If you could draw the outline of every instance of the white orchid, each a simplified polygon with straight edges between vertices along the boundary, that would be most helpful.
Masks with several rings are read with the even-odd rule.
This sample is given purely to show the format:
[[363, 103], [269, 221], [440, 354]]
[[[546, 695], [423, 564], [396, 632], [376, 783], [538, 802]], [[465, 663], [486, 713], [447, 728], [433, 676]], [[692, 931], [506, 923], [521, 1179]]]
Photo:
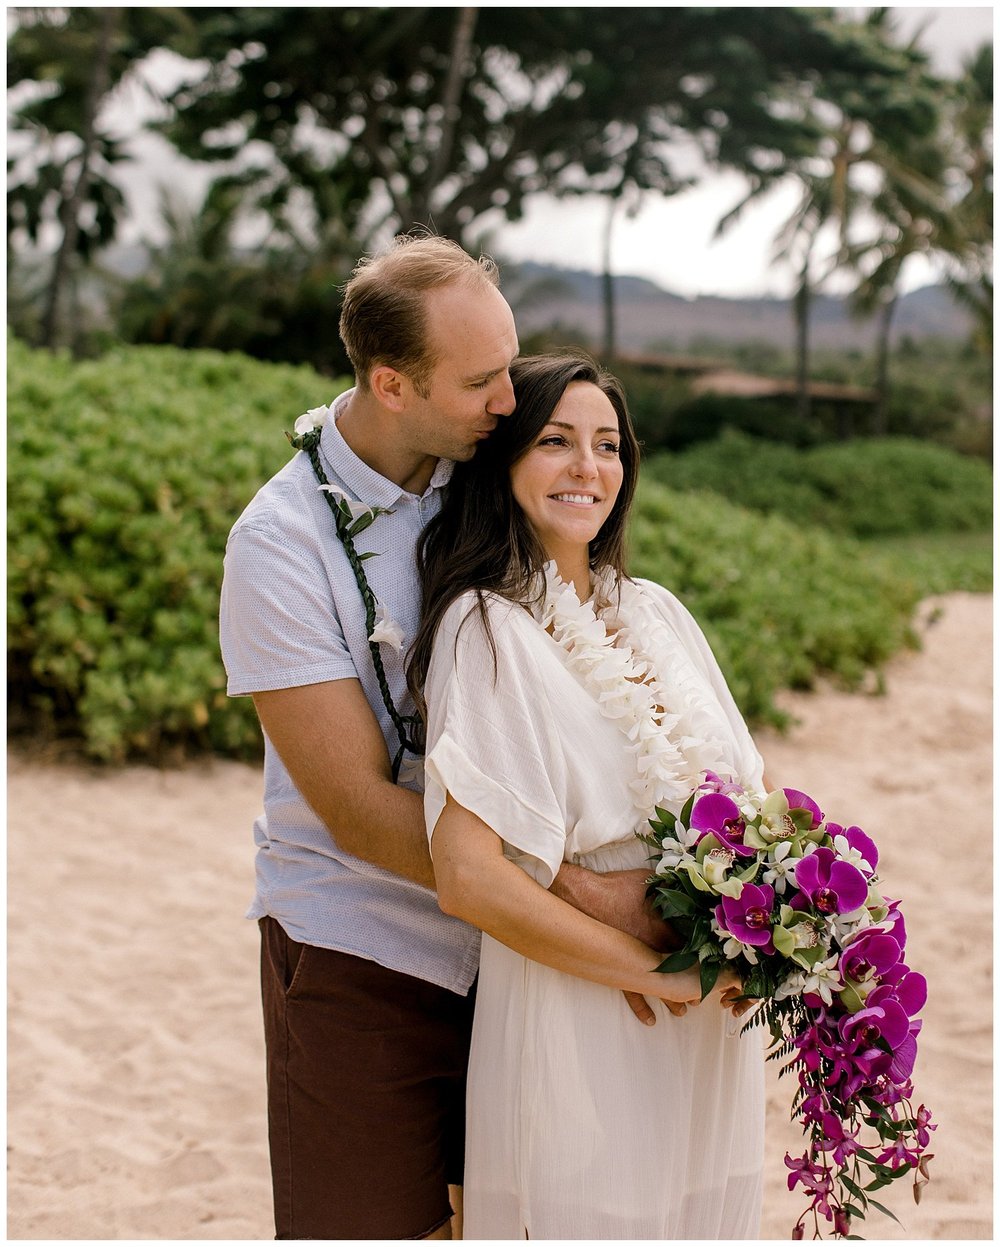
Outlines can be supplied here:
[[363, 515], [367, 514], [373, 510], [372, 506], [353, 499], [338, 487], [330, 484], [323, 484], [317, 487], [319, 491], [328, 493], [334, 497], [337, 502], [347, 507], [353, 520]]
[[768, 866], [763, 875], [762, 882], [771, 885], [777, 894], [784, 895], [790, 878], [794, 884], [794, 864], [797, 859], [787, 860], [792, 846], [790, 840], [782, 840], [768, 850], [766, 859]]
[[697, 843], [700, 833], [697, 829], [688, 829], [678, 820], [675, 824], [669, 837], [665, 837], [661, 843], [662, 856], [655, 873], [661, 874], [676, 867], [681, 861], [693, 861], [693, 855], [690, 851]]
[[853, 847], [844, 834], [833, 835], [833, 844], [839, 858], [854, 866], [870, 878], [874, 873], [874, 864], [869, 862], [864, 856], [860, 848]]
[[798, 971], [787, 976], [780, 984], [774, 992], [774, 999], [778, 1000], [800, 996], [805, 989], [806, 977], [804, 972]]
[[401, 626], [389, 617], [386, 613], [384, 608], [381, 604], [376, 607], [376, 623], [368, 639], [374, 643], [386, 643], [398, 652], [402, 651], [404, 636]]
[[331, 413], [329, 406], [321, 406], [309, 410], [297, 418], [294, 425], [294, 431], [296, 435], [301, 436], [322, 427], [329, 418]]
[[839, 954], [828, 959], [816, 962], [806, 974], [802, 990], [803, 994], [809, 993], [819, 995], [827, 1006], [832, 1005], [833, 994], [840, 991], [844, 986], [843, 981], [838, 972]]
[[405, 752], [399, 769], [399, 783], [414, 782], [419, 788], [423, 790], [425, 780], [424, 761], [423, 757], [413, 755]]

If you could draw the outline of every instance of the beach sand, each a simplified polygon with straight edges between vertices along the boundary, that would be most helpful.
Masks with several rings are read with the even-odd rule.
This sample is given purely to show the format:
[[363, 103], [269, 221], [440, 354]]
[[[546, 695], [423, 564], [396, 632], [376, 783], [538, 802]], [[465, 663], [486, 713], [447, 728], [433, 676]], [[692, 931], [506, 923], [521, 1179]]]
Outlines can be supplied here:
[[[259, 769], [215, 760], [173, 772], [141, 767], [110, 771], [44, 760], [15, 747], [8, 761], [8, 1237], [19, 1239], [271, 1239], [256, 925], [241, 919], [252, 892], [252, 824], [261, 800]], [[848, 695], [829, 689], [783, 699], [799, 722], [787, 737], [759, 736], [771, 781], [808, 790], [837, 820], [861, 824], [881, 845], [883, 878], [907, 913], [910, 964], [928, 975], [930, 990], [914, 1083], [937, 1119], [931, 1182], [917, 1208], [905, 1181], [881, 1195], [903, 1221], [902, 1228], [875, 1214], [859, 1231], [868, 1238], [977, 1239], [992, 1237], [991, 598], [981, 595], [952, 595], [922, 608], [924, 648], [891, 662], [885, 696]], [[793, 1082], [777, 1079], [771, 1064], [763, 1238], [786, 1239], [805, 1201], [785, 1190], [784, 1152], [799, 1143], [787, 1120]]]

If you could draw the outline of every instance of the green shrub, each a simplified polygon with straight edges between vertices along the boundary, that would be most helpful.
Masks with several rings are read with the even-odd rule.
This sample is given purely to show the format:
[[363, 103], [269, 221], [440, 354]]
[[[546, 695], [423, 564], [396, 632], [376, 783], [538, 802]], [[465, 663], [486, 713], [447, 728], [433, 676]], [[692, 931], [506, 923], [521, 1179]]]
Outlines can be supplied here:
[[993, 589], [993, 543], [991, 531], [970, 533], [922, 534], [888, 538], [866, 544], [865, 556], [875, 565], [891, 568], [896, 576], [903, 576], [917, 586], [920, 597], [925, 597], [959, 591], [988, 593]]
[[801, 527], [779, 516], [761, 517], [708, 493], [678, 493], [647, 477], [641, 482], [632, 528], [632, 571], [663, 584], [678, 595], [704, 628], [744, 715], [755, 721], [784, 722], [773, 696], [781, 688], [810, 688], [819, 674], [829, 675], [849, 688], [857, 687], [868, 670], [880, 667], [896, 650], [915, 641], [909, 622], [921, 592], [915, 580], [895, 573], [888, 563], [871, 560], [859, 543]]
[[903, 438], [865, 439], [798, 450], [747, 436], [737, 431], [726, 431], [713, 442], [694, 446], [679, 454], [658, 454], [647, 460], [646, 471], [655, 479], [674, 488], [711, 490], [757, 511], [782, 514], [800, 524], [815, 525], [861, 537], [941, 531], [974, 531], [989, 528], [992, 517], [992, 474], [987, 464], [937, 445]]
[[[330, 400], [344, 383], [332, 384], [305, 367], [264, 364], [239, 355], [136, 346], [79, 364], [10, 342], [8, 357], [8, 634], [12, 725], [75, 737], [95, 759], [162, 758], [192, 750], [251, 757], [259, 751], [259, 731], [249, 699], [228, 699], [216, 634], [225, 536], [250, 497], [291, 453], [281, 434], [302, 410]], [[857, 543], [810, 531], [777, 516], [761, 517], [711, 495], [675, 492], [644, 478], [633, 523], [634, 570], [673, 588], [705, 627], [747, 717], [780, 722], [773, 695], [782, 686], [808, 687], [818, 672], [829, 672], [851, 685], [909, 639], [908, 621], [920, 587], [884, 562], [870, 561]]]
[[218, 599], [225, 542], [230, 526], [256, 490], [292, 453], [281, 434], [303, 410], [328, 400], [342, 388], [305, 367], [263, 365], [240, 355], [149, 347], [122, 349], [96, 361], [77, 363], [8, 342], [8, 673], [13, 723], [81, 738], [90, 756], [113, 761], [136, 755], [160, 757], [184, 747], [240, 755], [259, 750], [259, 731], [249, 699], [228, 700], [217, 638]]

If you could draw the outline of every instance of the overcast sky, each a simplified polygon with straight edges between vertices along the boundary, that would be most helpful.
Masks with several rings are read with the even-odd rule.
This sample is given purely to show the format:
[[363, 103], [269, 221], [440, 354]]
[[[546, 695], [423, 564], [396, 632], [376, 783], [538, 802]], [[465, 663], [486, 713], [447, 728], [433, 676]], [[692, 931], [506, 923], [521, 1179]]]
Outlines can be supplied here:
[[[772, 261], [773, 236], [796, 205], [795, 186], [778, 186], [719, 241], [711, 241], [717, 220], [741, 198], [746, 185], [737, 174], [713, 174], [688, 192], [667, 198], [652, 194], [645, 196], [635, 219], [617, 221], [611, 257], [615, 272], [647, 277], [671, 292], [692, 297], [699, 294], [788, 296], [793, 285], [789, 269]], [[530, 202], [523, 221], [500, 225], [489, 244], [498, 259], [531, 260], [600, 272], [606, 203], [595, 197], [557, 202], [540, 197]], [[182, 162], [163, 139], [146, 134], [131, 144], [136, 160], [118, 166], [134, 213], [123, 231], [123, 241], [157, 238], [156, 209], [160, 183], [168, 183], [196, 205], [213, 171]], [[952, 76], [972, 50], [993, 37], [993, 7], [892, 7], [902, 36], [908, 38], [924, 25], [923, 43], [937, 72]], [[109, 114], [115, 129], [134, 129], [138, 117], [149, 113], [149, 103], [135, 86], [123, 90]], [[904, 271], [904, 286], [909, 290], [935, 280], [936, 274], [918, 257]], [[162, 53], [163, 86], [176, 76], [178, 59]], [[861, 16], [865, 9], [848, 10]]]
[[[689, 296], [708, 294], [735, 296], [775, 295], [787, 298], [793, 286], [789, 268], [771, 262], [773, 238], [798, 201], [792, 185], [776, 188], [719, 240], [711, 240], [716, 223], [745, 194], [746, 184], [736, 173], [710, 176], [689, 191], [670, 197], [648, 194], [635, 220], [617, 220], [612, 243], [612, 268], [618, 273], [647, 277], [673, 293]], [[496, 250], [516, 260], [533, 260], [600, 272], [606, 208], [604, 201], [593, 197], [578, 204], [537, 200], [520, 223], [505, 226], [496, 233]], [[926, 27], [920, 43], [930, 55], [933, 70], [943, 75], [955, 75], [970, 52], [993, 37], [994, 7], [891, 7], [904, 39]], [[918, 256], [904, 270], [903, 285], [909, 290], [935, 280], [937, 274]]]

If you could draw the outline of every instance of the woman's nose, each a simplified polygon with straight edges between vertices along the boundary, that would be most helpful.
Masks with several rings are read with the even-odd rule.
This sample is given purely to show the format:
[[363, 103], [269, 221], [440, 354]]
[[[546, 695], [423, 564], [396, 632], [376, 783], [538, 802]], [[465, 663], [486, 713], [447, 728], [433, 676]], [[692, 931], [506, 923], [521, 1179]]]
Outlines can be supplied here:
[[595, 458], [589, 447], [582, 447], [574, 457], [571, 466], [571, 473], [581, 479], [593, 479], [597, 474], [597, 466]]

